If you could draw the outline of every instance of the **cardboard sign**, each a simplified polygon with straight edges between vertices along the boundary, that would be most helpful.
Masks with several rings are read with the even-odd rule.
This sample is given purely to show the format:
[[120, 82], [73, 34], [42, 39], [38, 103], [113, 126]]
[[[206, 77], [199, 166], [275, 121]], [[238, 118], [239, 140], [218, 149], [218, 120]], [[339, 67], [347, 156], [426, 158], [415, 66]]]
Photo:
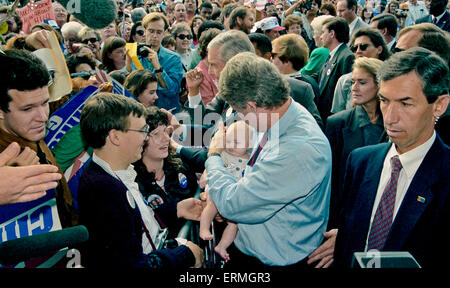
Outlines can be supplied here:
[[55, 20], [54, 13], [52, 7], [52, 0], [41, 0], [38, 2], [31, 0], [25, 7], [18, 9], [18, 13], [23, 23], [22, 30], [28, 35], [32, 26], [39, 23], [42, 23], [44, 20], [51, 19]]

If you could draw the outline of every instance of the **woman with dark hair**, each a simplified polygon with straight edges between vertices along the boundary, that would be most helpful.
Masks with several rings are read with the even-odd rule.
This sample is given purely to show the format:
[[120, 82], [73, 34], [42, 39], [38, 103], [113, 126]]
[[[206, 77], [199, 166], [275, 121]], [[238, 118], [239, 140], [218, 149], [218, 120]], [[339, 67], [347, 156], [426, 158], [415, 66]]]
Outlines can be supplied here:
[[362, 10], [361, 14], [361, 18], [365, 23], [370, 24], [371, 20], [374, 16], [373, 9], [371, 7], [365, 6]]
[[145, 30], [142, 25], [142, 21], [137, 21], [139, 22], [134, 23], [131, 29], [129, 37], [130, 38], [126, 41], [129, 43], [145, 43]]
[[[147, 112], [146, 120], [150, 132], [147, 140], [144, 145], [144, 148], [141, 159], [133, 164], [137, 173], [136, 181], [139, 185], [145, 199], [154, 210], [157, 215], [164, 213], [164, 206], [170, 206], [180, 201], [194, 196], [198, 189], [197, 179], [195, 174], [170, 148], [170, 138], [172, 126], [169, 125], [169, 120], [168, 115], [156, 107], [148, 107]], [[180, 219], [175, 219], [169, 223], [163, 223], [169, 227], [169, 237], [176, 235], [185, 221]]]
[[383, 62], [380, 59], [362, 57], [356, 59], [353, 68], [351, 79], [352, 84], [351, 89], [352, 101], [354, 109], [342, 111], [327, 118], [326, 135], [330, 142], [332, 153], [332, 188], [330, 204], [330, 213], [329, 228], [336, 228], [336, 218], [339, 214], [342, 193], [341, 189], [345, 168], [346, 159], [351, 151], [357, 148], [383, 142], [384, 137], [384, 126], [377, 95], [379, 87], [376, 75]]
[[192, 18], [192, 19], [189, 26], [190, 26], [193, 37], [192, 48], [194, 48], [198, 46], [199, 40], [198, 30], [202, 23], [206, 22], [206, 19], [201, 16], [197, 15]]
[[131, 93], [143, 104], [147, 107], [154, 106], [156, 101], [158, 97], [156, 93], [157, 89], [157, 78], [155, 74], [149, 70], [145, 69], [140, 70], [136, 70], [130, 73], [125, 80], [124, 87]]
[[325, 3], [323, 3], [320, 8], [320, 13], [321, 11], [322, 15], [328, 15], [335, 16], [337, 15], [336, 10], [336, 9], [335, 5], [329, 2]]
[[[360, 28], [352, 37], [349, 46], [356, 58], [364, 57], [375, 58], [379, 59], [383, 61], [390, 57], [391, 53], [387, 47], [383, 37], [378, 30], [371, 28]], [[333, 113], [352, 108], [351, 87], [351, 78], [352, 72], [340, 76], [336, 85], [335, 89], [331, 111]]]
[[115, 70], [126, 70], [126, 44], [125, 40], [119, 37], [109, 37], [104, 43], [101, 57], [102, 59], [102, 64], [101, 68], [105, 70], [109, 73]]

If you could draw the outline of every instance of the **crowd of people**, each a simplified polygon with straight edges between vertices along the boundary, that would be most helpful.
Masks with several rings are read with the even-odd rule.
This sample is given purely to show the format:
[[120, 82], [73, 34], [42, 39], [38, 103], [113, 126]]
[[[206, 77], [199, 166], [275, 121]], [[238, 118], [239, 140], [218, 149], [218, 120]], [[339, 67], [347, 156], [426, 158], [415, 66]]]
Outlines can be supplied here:
[[[52, 1], [54, 19], [47, 19], [24, 32], [19, 14], [10, 1], [0, 0], [1, 41], [0, 60], [0, 216], [0, 243], [6, 241], [6, 220], [14, 218], [14, 205], [36, 201], [51, 196], [56, 199], [57, 218], [61, 229], [83, 224], [89, 231], [89, 240], [75, 247], [80, 251], [82, 267], [139, 267], [172, 268], [204, 267], [206, 241], [218, 242], [214, 250], [227, 268], [265, 267], [294, 268], [323, 267], [349, 268], [354, 252], [381, 251], [407, 251], [425, 268], [443, 265], [449, 255], [441, 231], [450, 223], [449, 111], [450, 11], [449, 0], [300, 0], [296, 1], [190, 0], [113, 0], [117, 9], [117, 19], [100, 29], [91, 28], [69, 13], [70, 9], [57, 1]], [[77, 122], [56, 145], [50, 146], [45, 137], [54, 124], [50, 116], [93, 87], [95, 92], [86, 99]], [[199, 223], [197, 239], [181, 239], [177, 236], [187, 219]], [[61, 58], [55, 69], [48, 65], [44, 50], [52, 50], [54, 59]], [[129, 95], [114, 93], [117, 87], [125, 88]], [[71, 85], [59, 84], [65, 76]]]

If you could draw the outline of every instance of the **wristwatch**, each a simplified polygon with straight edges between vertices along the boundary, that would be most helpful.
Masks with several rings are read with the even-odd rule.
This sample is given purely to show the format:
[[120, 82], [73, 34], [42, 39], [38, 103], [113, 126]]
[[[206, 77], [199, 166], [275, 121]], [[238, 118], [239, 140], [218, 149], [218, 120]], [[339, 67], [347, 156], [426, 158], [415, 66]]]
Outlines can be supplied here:
[[155, 70], [155, 73], [159, 73], [163, 72], [163, 70], [162, 65], [159, 69]]
[[213, 153], [208, 153], [207, 156], [207, 158], [209, 158], [213, 156], [217, 156], [221, 157], [221, 154], [216, 152], [211, 152]]

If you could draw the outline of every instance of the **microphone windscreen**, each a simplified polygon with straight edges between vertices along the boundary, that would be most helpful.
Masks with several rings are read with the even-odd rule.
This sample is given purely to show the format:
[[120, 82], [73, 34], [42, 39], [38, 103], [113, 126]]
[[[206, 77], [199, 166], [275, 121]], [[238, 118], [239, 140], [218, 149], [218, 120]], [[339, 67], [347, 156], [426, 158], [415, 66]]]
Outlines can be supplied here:
[[54, 251], [67, 247], [72, 247], [87, 241], [89, 237], [88, 229], [84, 226], [80, 225], [60, 230], [6, 241], [0, 244], [0, 264], [5, 265], [13, 265], [32, 258], [47, 255]]
[[57, 0], [60, 4], [64, 6], [69, 14], [72, 14], [76, 18], [82, 22], [89, 27], [95, 29], [100, 29], [106, 27], [114, 21], [117, 16], [117, 6], [115, 0]]

